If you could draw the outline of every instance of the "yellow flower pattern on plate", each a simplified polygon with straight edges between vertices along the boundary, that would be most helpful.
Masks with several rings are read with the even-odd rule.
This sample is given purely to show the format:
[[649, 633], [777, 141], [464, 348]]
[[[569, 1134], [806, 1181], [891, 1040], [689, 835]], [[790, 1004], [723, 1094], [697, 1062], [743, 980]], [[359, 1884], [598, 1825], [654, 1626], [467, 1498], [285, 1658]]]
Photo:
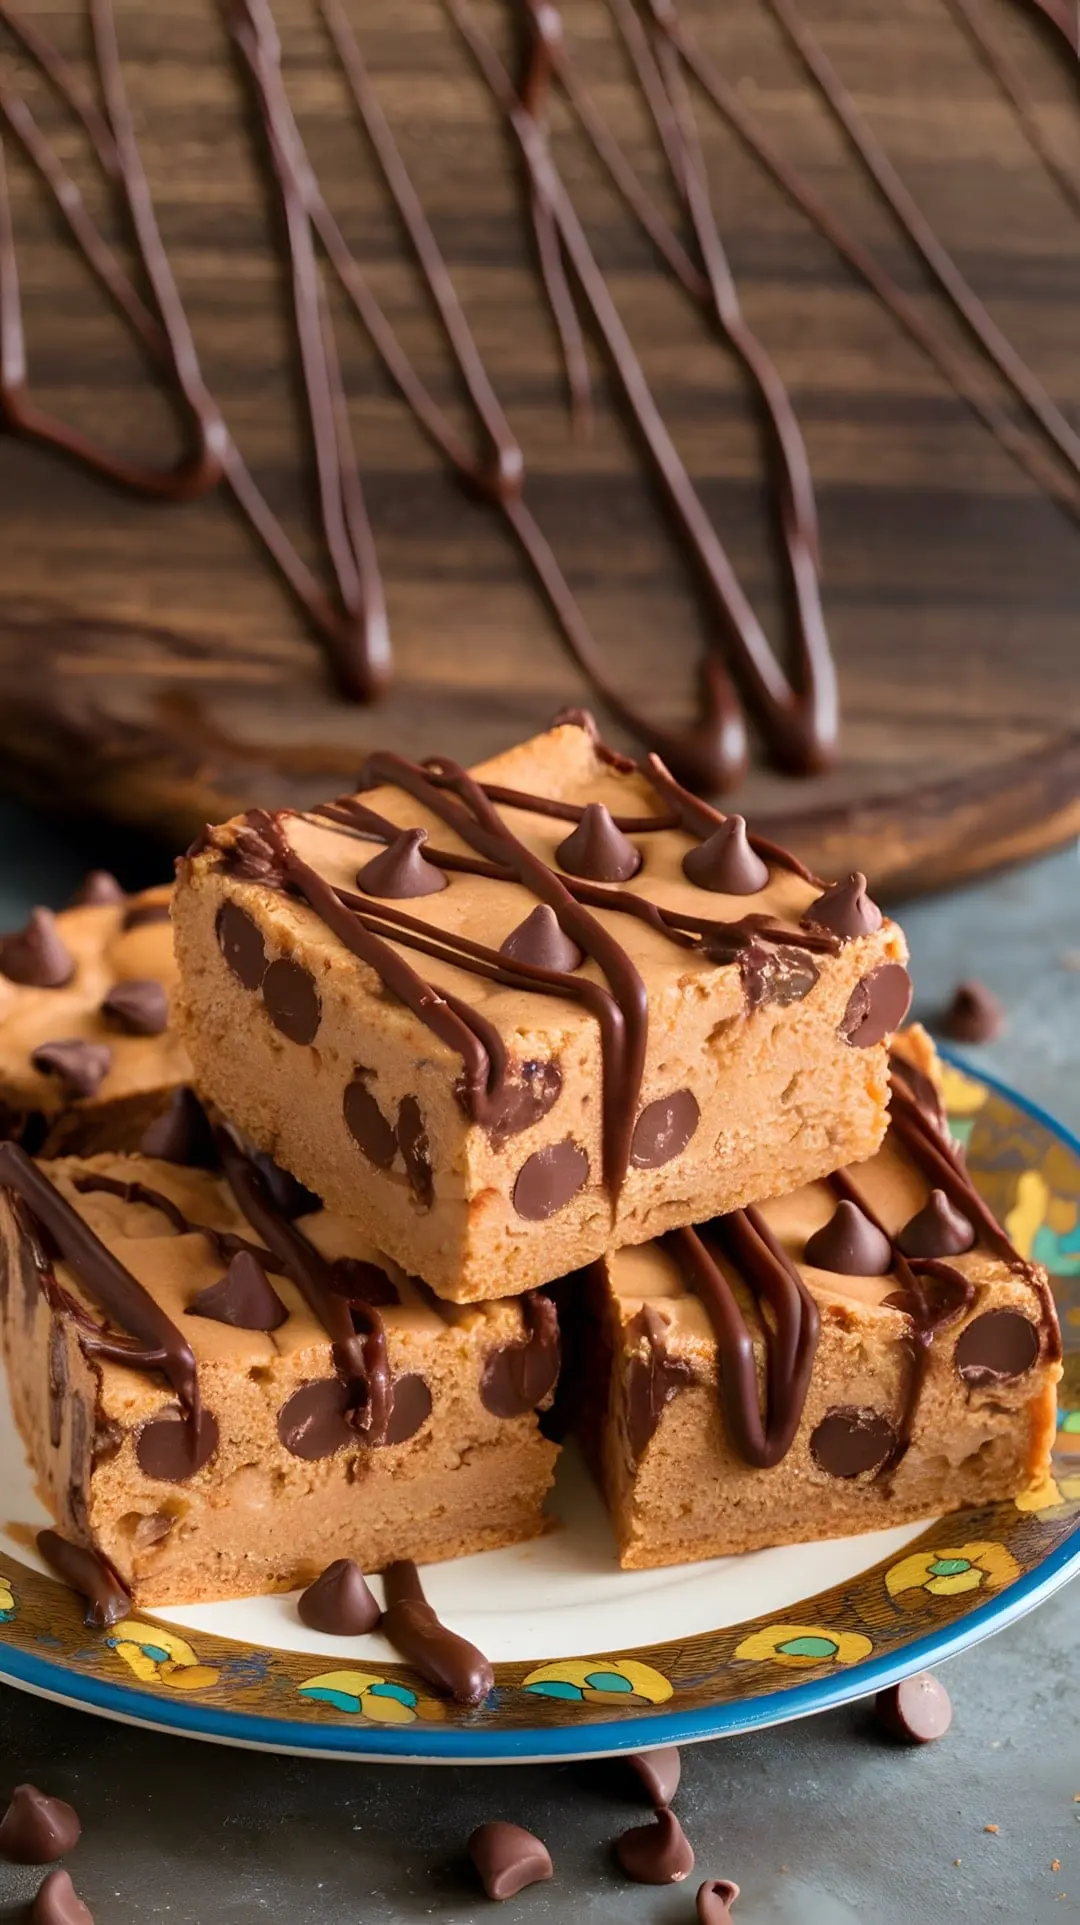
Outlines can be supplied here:
[[128, 1666], [140, 1682], [162, 1684], [175, 1691], [190, 1692], [208, 1689], [217, 1684], [221, 1673], [217, 1669], [201, 1664], [191, 1645], [177, 1634], [133, 1620], [123, 1620], [114, 1627], [106, 1643]]
[[859, 1633], [833, 1630], [822, 1626], [782, 1623], [752, 1633], [740, 1642], [733, 1655], [738, 1660], [770, 1661], [791, 1668], [806, 1668], [827, 1664], [849, 1665], [859, 1663], [871, 1654], [873, 1647], [871, 1639]]
[[891, 1567], [886, 1576], [886, 1587], [891, 1597], [901, 1598], [908, 1593], [922, 1591], [935, 1596], [952, 1597], [981, 1589], [996, 1590], [1015, 1581], [1020, 1576], [1020, 1566], [1001, 1543], [977, 1540], [954, 1547], [933, 1548], [911, 1554]]

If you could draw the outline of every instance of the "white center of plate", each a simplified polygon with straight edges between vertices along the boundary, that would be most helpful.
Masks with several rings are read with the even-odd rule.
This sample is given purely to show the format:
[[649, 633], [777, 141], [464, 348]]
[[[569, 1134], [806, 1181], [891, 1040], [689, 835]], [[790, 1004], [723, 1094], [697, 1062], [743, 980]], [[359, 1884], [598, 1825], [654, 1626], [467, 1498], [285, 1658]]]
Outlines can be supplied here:
[[[531, 1543], [425, 1568], [423, 1585], [433, 1607], [453, 1629], [470, 1638], [496, 1663], [597, 1655], [615, 1657], [635, 1647], [691, 1637], [762, 1615], [784, 1614], [806, 1623], [802, 1602], [900, 1552], [932, 1519], [862, 1536], [770, 1550], [656, 1571], [620, 1571], [606, 1514], [575, 1451], [564, 1452], [551, 1504], [552, 1530]], [[333, 1638], [308, 1630], [298, 1619], [293, 1595], [187, 1605], [150, 1614], [180, 1629], [232, 1639], [263, 1648], [310, 1652], [317, 1661], [334, 1658], [360, 1663], [394, 1661], [393, 1649], [377, 1634], [355, 1639]], [[26, 1533], [53, 1522], [39, 1500], [11, 1414], [5, 1382], [0, 1381], [0, 1546], [22, 1563], [45, 1569], [26, 1542]]]

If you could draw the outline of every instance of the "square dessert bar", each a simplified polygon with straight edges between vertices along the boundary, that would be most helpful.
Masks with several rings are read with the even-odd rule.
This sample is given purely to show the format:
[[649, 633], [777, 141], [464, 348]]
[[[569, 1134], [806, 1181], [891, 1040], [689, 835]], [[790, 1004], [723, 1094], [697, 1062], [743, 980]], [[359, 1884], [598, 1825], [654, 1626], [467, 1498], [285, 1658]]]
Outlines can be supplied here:
[[1061, 1341], [1045, 1273], [1017, 1256], [968, 1181], [925, 1074], [897, 1067], [890, 1132], [876, 1156], [773, 1201], [611, 1256], [591, 1273], [585, 1342], [596, 1358], [580, 1410], [583, 1439], [605, 1491], [624, 1568], [645, 1568], [866, 1531], [1015, 1496], [1046, 1471], [1053, 1436]]
[[169, 910], [171, 887], [156, 888], [128, 897], [113, 879], [100, 872], [87, 880], [85, 901], [58, 914], [36, 908], [24, 930], [0, 938], [0, 1135], [47, 1155], [137, 1148], [147, 1130], [158, 1123], [161, 1138], [166, 1116], [192, 1077], [186, 1051], [170, 1024], [170, 1003], [177, 984]]
[[556, 728], [467, 774], [446, 761], [417, 766], [387, 753], [369, 758], [362, 793], [308, 814], [255, 812], [208, 832], [180, 866], [173, 915], [182, 986], [178, 1017], [200, 1088], [275, 1158], [442, 1296], [461, 1301], [511, 1294], [555, 1278], [606, 1251], [779, 1191], [873, 1152], [886, 1126], [888, 1041], [910, 999], [902, 933], [867, 899], [862, 877], [826, 889], [789, 856], [689, 796], [653, 758], [647, 773], [602, 746], [585, 718]]
[[106, 1155], [35, 1165], [13, 1144], [0, 1145], [0, 1328], [14, 1408], [39, 1484], [63, 1531], [105, 1560], [140, 1606], [269, 1592], [308, 1583], [338, 1556], [372, 1571], [400, 1558], [433, 1561], [516, 1542], [537, 1535], [558, 1449], [540, 1435], [535, 1407], [550, 1397], [558, 1372], [558, 1325], [551, 1302], [538, 1296], [462, 1310], [438, 1305], [370, 1245], [355, 1225], [325, 1211], [279, 1171], [270, 1176], [231, 1139], [225, 1143], [225, 1176], [143, 1157]]

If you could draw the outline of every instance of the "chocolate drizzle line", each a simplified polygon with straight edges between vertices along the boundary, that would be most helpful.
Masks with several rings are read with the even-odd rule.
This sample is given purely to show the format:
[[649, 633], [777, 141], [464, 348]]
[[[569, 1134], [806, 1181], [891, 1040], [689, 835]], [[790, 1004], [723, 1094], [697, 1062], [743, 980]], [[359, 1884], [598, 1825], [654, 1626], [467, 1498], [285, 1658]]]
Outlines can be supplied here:
[[667, 37], [700, 87], [773, 180], [863, 281], [1004, 449], [1073, 520], [1080, 520], [1080, 490], [1074, 478], [1061, 475], [1038, 442], [1016, 425], [982, 378], [971, 371], [966, 360], [874, 256], [843, 223], [805, 177], [783, 157], [734, 84], [728, 81], [679, 17], [674, 0], [647, 0], [656, 32]]
[[[699, 1228], [668, 1231], [659, 1242], [674, 1259], [685, 1284], [703, 1303], [717, 1344], [719, 1392], [728, 1436], [742, 1458], [758, 1469], [778, 1464], [790, 1448], [803, 1412], [820, 1330], [818, 1306], [793, 1262], [756, 1208], [734, 1211]], [[734, 1291], [709, 1245], [715, 1244], [744, 1280], [758, 1305], [766, 1304], [770, 1315], [758, 1314], [766, 1355], [764, 1420], [760, 1409], [756, 1361], [752, 1336]]]
[[102, 1331], [89, 1331], [81, 1317], [78, 1338], [85, 1353], [138, 1368], [161, 1371], [172, 1386], [194, 1437], [199, 1432], [200, 1404], [196, 1362], [187, 1340], [136, 1278], [119, 1261], [49, 1179], [17, 1145], [0, 1143], [0, 1184], [16, 1192], [51, 1244], [72, 1268], [83, 1287], [109, 1318], [136, 1341], [131, 1343]]
[[430, 1685], [464, 1705], [479, 1706], [491, 1690], [494, 1682], [491, 1664], [477, 1647], [444, 1626], [425, 1597], [417, 1568], [411, 1560], [400, 1560], [389, 1565], [382, 1573], [385, 1603], [379, 1629]]
[[294, 1283], [331, 1340], [335, 1367], [352, 1394], [348, 1421], [374, 1445], [384, 1440], [395, 1405], [388, 1361], [385, 1328], [377, 1309], [369, 1303], [343, 1298], [334, 1286], [330, 1265], [300, 1230], [277, 1211], [262, 1175], [227, 1127], [218, 1127], [215, 1137], [225, 1177], [240, 1208], [273, 1253], [273, 1263]]
[[38, 1550], [43, 1559], [67, 1585], [84, 1598], [86, 1605], [84, 1622], [88, 1629], [108, 1629], [127, 1615], [131, 1605], [131, 1598], [110, 1566], [97, 1550], [75, 1544], [53, 1529], [39, 1531], [36, 1540]]
[[[1074, 213], [1080, 214], [1080, 177], [1062, 158], [1056, 144], [1044, 126], [1037, 104], [1017, 66], [989, 22], [979, 0], [946, 0], [946, 4], [969, 34], [981, 59], [1014, 110], [1025, 137]], [[1080, 29], [1074, 12], [1065, 30], [1071, 53], [1080, 58]], [[1060, 26], [1055, 9], [1044, 7], [1047, 16]]]
[[83, 1194], [104, 1193], [121, 1197], [126, 1202], [155, 1209], [165, 1216], [178, 1235], [197, 1234], [207, 1238], [221, 1262], [228, 1263], [235, 1254], [243, 1253], [250, 1255], [265, 1268], [275, 1268], [275, 1258], [272, 1252], [237, 1235], [188, 1219], [181, 1207], [163, 1193], [138, 1181], [125, 1182], [98, 1174], [88, 1174], [74, 1179], [74, 1187]]

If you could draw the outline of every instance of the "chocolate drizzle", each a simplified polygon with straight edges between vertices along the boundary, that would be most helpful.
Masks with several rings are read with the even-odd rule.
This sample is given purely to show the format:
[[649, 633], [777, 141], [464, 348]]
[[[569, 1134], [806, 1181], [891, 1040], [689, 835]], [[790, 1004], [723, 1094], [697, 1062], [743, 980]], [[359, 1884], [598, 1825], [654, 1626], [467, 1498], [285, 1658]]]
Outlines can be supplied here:
[[[817, 1306], [798, 1270], [757, 1209], [751, 1208], [733, 1212], [699, 1228], [668, 1231], [659, 1243], [674, 1258], [685, 1283], [704, 1306], [717, 1344], [719, 1387], [727, 1434], [744, 1461], [760, 1469], [777, 1464], [791, 1447], [804, 1407], [820, 1330]], [[758, 1304], [767, 1307], [769, 1315], [758, 1314], [765, 1350], [765, 1416], [761, 1412], [753, 1338], [734, 1291], [717, 1256], [717, 1250], [736, 1269]]]
[[393, 1563], [382, 1573], [385, 1602], [380, 1628], [385, 1636], [430, 1685], [464, 1705], [479, 1706], [490, 1693], [494, 1682], [491, 1665], [478, 1648], [443, 1625], [425, 1597], [416, 1565], [407, 1559]]
[[45, 1529], [36, 1534], [38, 1552], [53, 1571], [86, 1601], [84, 1622], [88, 1628], [107, 1629], [125, 1617], [130, 1610], [131, 1600], [112, 1569], [97, 1551], [74, 1544], [53, 1529]]

